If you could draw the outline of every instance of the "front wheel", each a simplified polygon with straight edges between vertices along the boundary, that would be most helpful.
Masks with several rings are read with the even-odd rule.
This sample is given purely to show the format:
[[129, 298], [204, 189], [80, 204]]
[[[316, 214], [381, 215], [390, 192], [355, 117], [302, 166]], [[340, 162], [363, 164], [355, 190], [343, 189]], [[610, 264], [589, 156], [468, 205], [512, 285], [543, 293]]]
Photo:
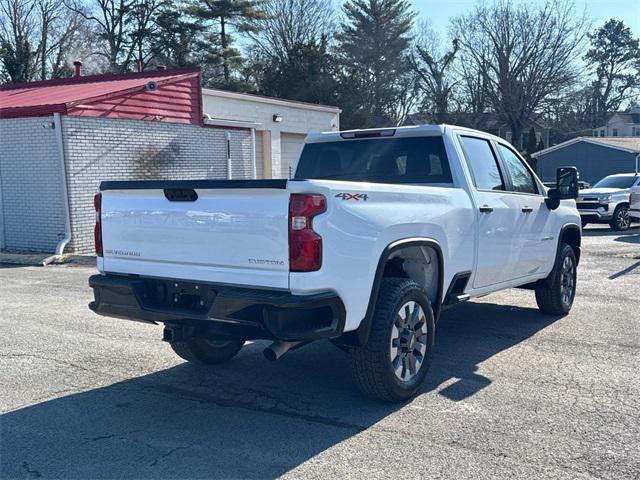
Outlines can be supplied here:
[[610, 225], [611, 229], [617, 231], [624, 231], [629, 229], [630, 223], [629, 208], [624, 205], [619, 205], [615, 210]]
[[572, 306], [575, 297], [577, 278], [577, 263], [575, 254], [572, 248], [567, 244], [561, 243], [559, 252], [555, 266], [550, 276], [543, 285], [536, 288], [535, 293], [537, 304], [540, 310], [544, 313], [563, 316], [568, 314]]
[[422, 383], [430, 366], [434, 342], [434, 318], [430, 302], [424, 290], [415, 281], [399, 278], [387, 278], [383, 280], [376, 304], [369, 339], [365, 346], [351, 348], [349, 353], [352, 375], [357, 386], [368, 397], [394, 402], [406, 400], [414, 395]]
[[177, 355], [186, 360], [193, 363], [204, 364], [216, 364], [226, 362], [235, 356], [240, 350], [244, 344], [244, 340], [239, 339], [229, 340], [224, 339], [214, 340], [196, 338], [192, 338], [184, 341], [170, 343], [171, 347]]

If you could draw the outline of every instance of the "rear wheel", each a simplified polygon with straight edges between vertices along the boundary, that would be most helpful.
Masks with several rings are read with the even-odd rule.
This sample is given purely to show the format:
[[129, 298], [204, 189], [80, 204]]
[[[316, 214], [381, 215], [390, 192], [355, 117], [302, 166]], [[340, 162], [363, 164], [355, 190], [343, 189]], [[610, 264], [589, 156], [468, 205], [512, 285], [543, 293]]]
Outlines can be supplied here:
[[244, 344], [244, 340], [225, 340], [227, 339], [214, 340], [193, 338], [186, 341], [174, 342], [170, 343], [171, 347], [177, 355], [186, 360], [193, 363], [204, 364], [216, 364], [226, 362], [235, 356], [240, 350]]
[[383, 280], [376, 304], [370, 335], [366, 346], [350, 348], [350, 355], [352, 375], [358, 388], [368, 397], [390, 401], [402, 401], [414, 396], [423, 381], [430, 366], [434, 340], [434, 318], [430, 302], [424, 290], [415, 281], [398, 278], [389, 278]]
[[629, 208], [625, 205], [619, 205], [615, 210], [612, 219], [610, 223], [610, 227], [614, 230], [619, 231], [623, 231], [629, 229], [630, 225]]
[[545, 313], [555, 315], [567, 315], [571, 309], [575, 296], [577, 277], [577, 263], [574, 251], [568, 244], [560, 243], [560, 251], [554, 269], [551, 274], [551, 278], [547, 279], [544, 285], [536, 288], [535, 293], [537, 303], [540, 310]]

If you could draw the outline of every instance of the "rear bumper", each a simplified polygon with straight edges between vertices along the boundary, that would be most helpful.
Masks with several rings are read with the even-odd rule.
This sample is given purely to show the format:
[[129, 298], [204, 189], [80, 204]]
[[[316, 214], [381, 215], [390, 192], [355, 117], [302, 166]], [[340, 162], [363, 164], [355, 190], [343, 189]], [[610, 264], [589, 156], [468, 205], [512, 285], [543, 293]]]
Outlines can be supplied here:
[[91, 276], [88, 283], [94, 290], [95, 300], [89, 304], [89, 308], [100, 315], [151, 323], [163, 323], [192, 326], [205, 329], [218, 335], [248, 339], [268, 339], [292, 341], [339, 337], [343, 332], [346, 314], [343, 302], [335, 293], [327, 292], [310, 295], [294, 295], [289, 292], [274, 290], [261, 290], [198, 282], [189, 282], [181, 280], [149, 278], [108, 274]]

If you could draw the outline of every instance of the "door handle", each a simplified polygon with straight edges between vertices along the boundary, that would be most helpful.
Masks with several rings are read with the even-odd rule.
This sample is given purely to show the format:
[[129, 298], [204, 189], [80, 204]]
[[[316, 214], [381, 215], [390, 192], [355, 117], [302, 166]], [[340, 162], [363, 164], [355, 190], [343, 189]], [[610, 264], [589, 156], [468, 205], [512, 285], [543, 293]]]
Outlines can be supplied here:
[[479, 207], [479, 211], [482, 213], [489, 213], [493, 212], [493, 208], [485, 204], [486, 205], [482, 205], [484, 206]]
[[533, 212], [533, 208], [526, 206], [525, 205], [522, 209], [522, 212], [525, 213], [529, 213]]

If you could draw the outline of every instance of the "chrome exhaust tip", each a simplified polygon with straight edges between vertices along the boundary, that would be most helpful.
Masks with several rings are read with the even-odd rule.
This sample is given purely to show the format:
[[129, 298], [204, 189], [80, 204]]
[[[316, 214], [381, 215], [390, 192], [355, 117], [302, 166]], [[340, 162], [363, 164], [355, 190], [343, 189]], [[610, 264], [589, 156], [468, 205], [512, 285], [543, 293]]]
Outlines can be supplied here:
[[269, 346], [264, 349], [263, 353], [266, 359], [270, 361], [275, 361], [282, 357], [285, 353], [294, 348], [300, 346], [304, 343], [299, 341], [293, 342], [275, 341]]

